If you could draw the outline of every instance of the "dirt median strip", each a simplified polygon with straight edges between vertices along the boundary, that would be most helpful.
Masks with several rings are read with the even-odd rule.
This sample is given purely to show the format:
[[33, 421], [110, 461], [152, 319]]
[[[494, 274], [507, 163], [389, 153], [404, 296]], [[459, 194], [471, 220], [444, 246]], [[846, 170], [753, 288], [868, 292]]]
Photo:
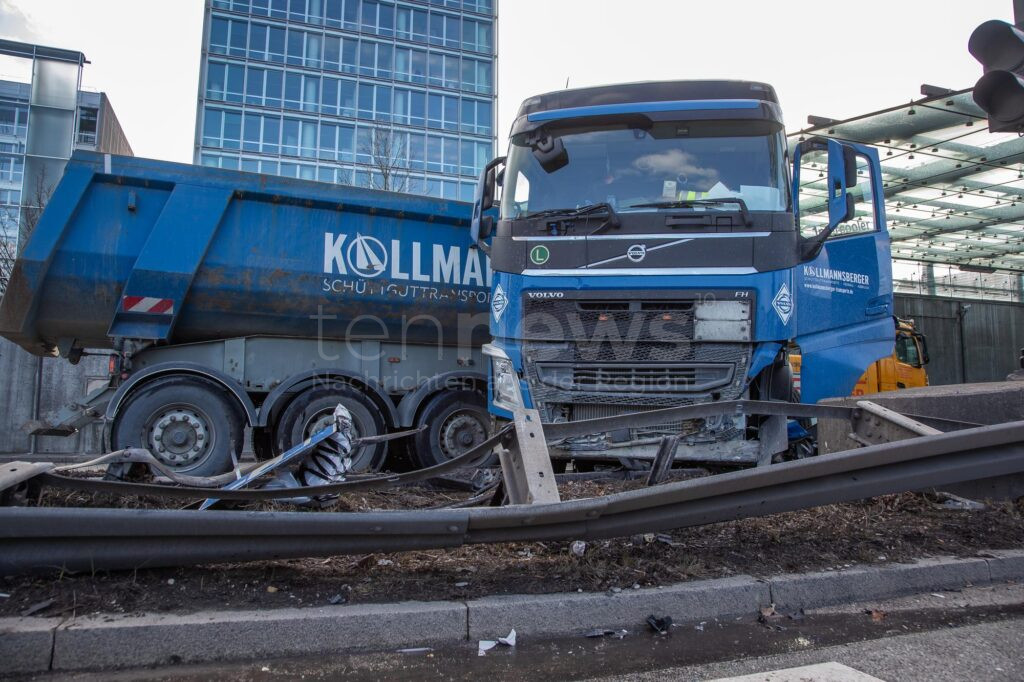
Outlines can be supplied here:
[[855, 566], [845, 570], [775, 576], [761, 579], [745, 576], [691, 582], [660, 588], [645, 588], [614, 593], [571, 593], [490, 597], [462, 602], [411, 602], [249, 611], [207, 611], [186, 615], [120, 615], [96, 614], [72, 619], [0, 618], [0, 659], [4, 673], [29, 673], [50, 670], [104, 670], [166, 664], [229, 661], [355, 651], [387, 651], [422, 645], [456, 645], [514, 627], [521, 636], [576, 636], [596, 627], [639, 627], [652, 610], [670, 615], [679, 623], [749, 614], [754, 619], [759, 608], [774, 600], [788, 608], [807, 608], [931, 591], [961, 589], [965, 586], [1024, 579], [1024, 550], [981, 552], [978, 558], [943, 558], [885, 566]]

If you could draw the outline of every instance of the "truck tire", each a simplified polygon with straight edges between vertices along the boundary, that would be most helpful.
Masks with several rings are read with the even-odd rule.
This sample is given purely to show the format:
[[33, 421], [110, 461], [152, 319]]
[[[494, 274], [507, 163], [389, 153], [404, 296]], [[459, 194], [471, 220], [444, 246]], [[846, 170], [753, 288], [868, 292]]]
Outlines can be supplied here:
[[426, 429], [414, 435], [412, 457], [415, 464], [424, 468], [445, 462], [489, 438], [490, 417], [486, 407], [486, 400], [481, 392], [470, 390], [441, 391], [429, 399], [417, 419], [417, 427], [427, 425]]
[[140, 447], [148, 449], [157, 459], [176, 471], [195, 476], [215, 476], [231, 470], [242, 450], [244, 438], [244, 420], [240, 408], [227, 390], [199, 377], [178, 375], [160, 378], [143, 385], [131, 395], [116, 416], [111, 433], [111, 442], [114, 448]]
[[[281, 413], [275, 429], [275, 450], [278, 455], [330, 425], [334, 409], [341, 402], [352, 415], [354, 435], [358, 437], [381, 435], [387, 430], [381, 411], [372, 399], [354, 387], [340, 385], [327, 388], [305, 390], [294, 398]], [[352, 471], [363, 473], [380, 471], [383, 467], [387, 453], [387, 442], [369, 446], [363, 446], [351, 455], [353, 459]], [[327, 441], [319, 447], [330, 448], [331, 442]]]

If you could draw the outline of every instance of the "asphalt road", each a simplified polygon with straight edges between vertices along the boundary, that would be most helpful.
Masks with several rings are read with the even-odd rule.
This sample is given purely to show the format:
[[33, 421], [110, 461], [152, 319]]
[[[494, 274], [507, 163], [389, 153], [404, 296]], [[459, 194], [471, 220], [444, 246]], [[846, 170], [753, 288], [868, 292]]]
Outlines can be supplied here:
[[479, 657], [476, 645], [444, 650], [425, 650], [210, 666], [187, 666], [97, 674], [45, 675], [34, 679], [192, 681], [215, 678], [226, 680], [337, 679], [356, 680], [579, 680], [634, 681], [705, 680], [764, 672], [833, 661], [883, 680], [1024, 680], [1024, 586], [1000, 585], [811, 611], [804, 614], [780, 614], [760, 623], [754, 614], [730, 621], [686, 622], [685, 614], [675, 614], [676, 624], [669, 635], [659, 636], [638, 627], [623, 637], [583, 638], [541, 641], [518, 641], [514, 648], [500, 646]]

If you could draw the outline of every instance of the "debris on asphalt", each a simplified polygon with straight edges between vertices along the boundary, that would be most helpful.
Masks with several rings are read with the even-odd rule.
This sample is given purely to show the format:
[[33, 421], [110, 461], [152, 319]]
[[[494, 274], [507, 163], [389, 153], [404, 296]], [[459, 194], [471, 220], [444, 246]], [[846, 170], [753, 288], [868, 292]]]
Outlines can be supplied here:
[[485, 656], [486, 652], [496, 647], [499, 643], [505, 646], [512, 647], [516, 647], [516, 633], [515, 629], [512, 629], [507, 636], [498, 638], [497, 640], [479, 640], [478, 645], [478, 656]]
[[789, 613], [784, 613], [777, 611], [774, 603], [760, 608], [757, 620], [768, 629], [780, 631], [787, 629], [783, 625], [779, 624], [782, 621], [789, 621], [800, 622], [804, 620], [805, 616], [804, 610], [801, 608]]
[[346, 603], [347, 601], [346, 597], [339, 593], [340, 594], [336, 594], [328, 599], [329, 604], [333, 605], [337, 605]]
[[48, 608], [56, 602], [55, 598], [48, 598], [32, 605], [20, 613], [24, 617], [31, 616]]
[[872, 622], [879, 623], [883, 622], [886, 616], [887, 615], [885, 611], [877, 609], [865, 609], [864, 612], [865, 614], [870, 615]]
[[453, 585], [457, 588], [463, 588], [468, 586], [470, 582], [464, 581], [460, 582], [458, 582]]
[[378, 566], [389, 566], [394, 564], [394, 561], [390, 559], [380, 559], [376, 562]]
[[432, 652], [434, 648], [428, 647], [416, 647], [412, 648], [408, 648], [398, 649], [395, 653], [411, 654]]
[[570, 550], [573, 555], [579, 557], [583, 557], [586, 551], [587, 547], [586, 542], [577, 540], [572, 542], [570, 546]]
[[5, 598], [5, 599], [10, 597], [10, 594], [6, 593], [0, 593], [0, 598]]
[[705, 628], [705, 626], [707, 622], [705, 621], [701, 621], [700, 623], [694, 626], [695, 630], [703, 632]]
[[653, 631], [659, 635], [665, 635], [669, 633], [669, 631], [673, 624], [673, 619], [669, 616], [658, 617], [652, 614], [647, 617], [646, 622]]
[[269, 593], [275, 593], [279, 591], [279, 590], [276, 586], [270, 585], [266, 587], [266, 591]]
[[623, 639], [628, 633], [627, 629], [616, 630], [599, 628], [595, 628], [585, 633], [584, 636], [588, 638], [597, 638], [613, 636], [618, 639]]

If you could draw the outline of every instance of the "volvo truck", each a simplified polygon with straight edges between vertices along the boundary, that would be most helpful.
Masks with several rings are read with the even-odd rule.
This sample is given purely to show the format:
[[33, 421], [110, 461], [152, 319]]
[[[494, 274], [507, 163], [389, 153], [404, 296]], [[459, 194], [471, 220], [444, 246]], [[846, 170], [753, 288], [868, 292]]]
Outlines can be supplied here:
[[[497, 418], [509, 418], [520, 408], [538, 409], [543, 422], [578, 421], [657, 408], [736, 399], [789, 400], [794, 396], [787, 349], [794, 343], [802, 353], [802, 402], [849, 394], [869, 364], [893, 352], [891, 260], [877, 152], [864, 145], [814, 137], [788, 150], [778, 98], [770, 84], [741, 81], [671, 81], [562, 90], [526, 99], [512, 124], [508, 154], [491, 162], [482, 173], [474, 207], [473, 237], [479, 249], [489, 254], [494, 273], [489, 306], [492, 341], [483, 349], [490, 362], [490, 405]], [[682, 434], [675, 458], [740, 463], [769, 462], [758, 442], [760, 424], [740, 414], [605, 432], [549, 443], [553, 456], [572, 460], [616, 459], [627, 462], [652, 458], [664, 435]]]

